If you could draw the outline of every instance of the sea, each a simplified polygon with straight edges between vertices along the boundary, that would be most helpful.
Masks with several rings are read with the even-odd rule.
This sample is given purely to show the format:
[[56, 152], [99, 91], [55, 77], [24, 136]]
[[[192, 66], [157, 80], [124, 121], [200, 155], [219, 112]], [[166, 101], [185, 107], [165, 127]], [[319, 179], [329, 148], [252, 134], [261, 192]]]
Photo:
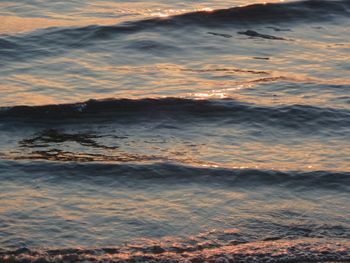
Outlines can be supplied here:
[[0, 263], [130, 262], [207, 263], [250, 262], [350, 262], [350, 0], [259, 1], [255, 0], [189, 0], [185, 1], [165, 0], [0, 0]]

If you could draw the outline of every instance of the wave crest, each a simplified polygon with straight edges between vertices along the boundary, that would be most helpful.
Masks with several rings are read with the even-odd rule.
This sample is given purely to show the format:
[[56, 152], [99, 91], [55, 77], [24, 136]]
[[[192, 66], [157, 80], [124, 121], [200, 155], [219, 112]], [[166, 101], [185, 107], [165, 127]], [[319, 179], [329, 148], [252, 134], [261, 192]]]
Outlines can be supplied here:
[[335, 126], [339, 129], [350, 126], [350, 112], [345, 109], [327, 108], [304, 105], [287, 105], [271, 107], [245, 103], [230, 99], [214, 100], [198, 100], [179, 98], [146, 98], [144, 99], [119, 99], [91, 100], [81, 103], [35, 106], [24, 106], [6, 107], [0, 108], [0, 122], [11, 121], [18, 121], [22, 123], [29, 121], [33, 123], [38, 122], [65, 122], [71, 120], [83, 121], [100, 119], [98, 120], [115, 121], [126, 120], [129, 122], [137, 122], [141, 120], [156, 121], [166, 118], [170, 120], [185, 122], [194, 120], [199, 121], [218, 120], [225, 123], [259, 123], [297, 129], [314, 128], [316, 127], [320, 129], [331, 128]]

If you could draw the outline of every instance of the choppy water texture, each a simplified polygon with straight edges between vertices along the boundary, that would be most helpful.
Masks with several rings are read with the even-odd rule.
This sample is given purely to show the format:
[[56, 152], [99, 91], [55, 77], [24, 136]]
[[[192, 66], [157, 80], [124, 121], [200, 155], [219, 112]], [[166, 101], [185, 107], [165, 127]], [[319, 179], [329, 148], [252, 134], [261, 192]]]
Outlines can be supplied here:
[[323, 1], [317, 0], [260, 3], [251, 1], [121, 1], [55, 1], [40, 0], [36, 1], [0, 1], [0, 262], [334, 262], [350, 262], [350, 0]]

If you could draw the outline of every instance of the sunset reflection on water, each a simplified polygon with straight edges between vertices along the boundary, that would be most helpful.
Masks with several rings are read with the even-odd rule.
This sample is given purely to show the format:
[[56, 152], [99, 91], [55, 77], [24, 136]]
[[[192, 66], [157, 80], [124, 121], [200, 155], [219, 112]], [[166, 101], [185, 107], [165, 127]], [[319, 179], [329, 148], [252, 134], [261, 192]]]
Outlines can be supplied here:
[[350, 4], [348, 0], [326, 1], [204, 1], [91, 1], [19, 1], [0, 2], [0, 262], [97, 262], [102, 261], [129, 262], [301, 262], [307, 260], [314, 262], [350, 261], [350, 180], [350, 105], [349, 52]]

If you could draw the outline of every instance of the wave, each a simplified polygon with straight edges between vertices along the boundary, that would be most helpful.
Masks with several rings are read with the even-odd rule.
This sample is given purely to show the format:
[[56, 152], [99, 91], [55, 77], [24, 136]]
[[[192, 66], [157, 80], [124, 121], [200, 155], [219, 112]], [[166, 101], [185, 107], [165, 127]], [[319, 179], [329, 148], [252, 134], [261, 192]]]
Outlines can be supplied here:
[[90, 41], [106, 39], [119, 35], [135, 33], [146, 30], [155, 30], [159, 31], [163, 28], [167, 31], [191, 26], [204, 27], [217, 27], [221, 28], [231, 26], [240, 26], [250, 25], [265, 23], [274, 23], [307, 22], [320, 22], [329, 21], [341, 17], [350, 17], [350, 0], [325, 1], [321, 0], [308, 0], [297, 2], [279, 3], [257, 4], [239, 7], [209, 11], [197, 11], [164, 18], [151, 18], [142, 20], [125, 22], [121, 24], [109, 26], [89, 25], [89, 26], [69, 28], [50, 28], [29, 34], [18, 36], [8, 36], [0, 38], [0, 55], [4, 57], [9, 56], [15, 56], [16, 52], [12, 54], [11, 50], [18, 50], [34, 52], [33, 56], [37, 56], [41, 54], [46, 54], [42, 47], [50, 45], [59, 46], [79, 47], [80, 48], [89, 45]]
[[[340, 18], [350, 18], [350, 0], [344, 0], [332, 1], [308, 0], [299, 2], [283, 3], [255, 4], [243, 7], [236, 7], [211, 11], [200, 11], [173, 16], [125, 22], [120, 24], [107, 26], [95, 25], [89, 25], [81, 27], [61, 27], [49, 28], [22, 35], [0, 35], [0, 67], [6, 67], [9, 63], [22, 62], [43, 57], [61, 55], [72, 49], [90, 48], [98, 43], [124, 36], [145, 31], [152, 31], [161, 35], [170, 32], [175, 32], [180, 37], [193, 29], [187, 27], [228, 28], [236, 27], [237, 31], [252, 36], [278, 40], [286, 40], [279, 37], [259, 33], [254, 30], [255, 25], [267, 24], [272, 25], [279, 30], [276, 25], [282, 24], [285, 28], [293, 23], [318, 22], [325, 22]], [[169, 41], [152, 41], [148, 40], [134, 43], [126, 47], [121, 44], [121, 48], [142, 49], [152, 49], [158, 52], [179, 51], [178, 45], [169, 45]], [[226, 37], [233, 37], [228, 34], [221, 34], [209, 31], [209, 33]]]
[[313, 189], [331, 189], [339, 191], [348, 191], [350, 186], [350, 173], [346, 171], [342, 172], [326, 171], [314, 171], [310, 172], [294, 171], [287, 171], [252, 169], [209, 167], [203, 167], [206, 165], [186, 165], [170, 162], [157, 162], [149, 164], [140, 164], [130, 163], [126, 164], [100, 163], [96, 162], [92, 163], [84, 163], [72, 162], [66, 163], [58, 162], [36, 161], [18, 161], [2, 160], [0, 163], [0, 178], [5, 179], [25, 176], [29, 173], [31, 178], [50, 176], [53, 181], [55, 176], [60, 183], [63, 180], [98, 180], [102, 178], [113, 180], [117, 178], [126, 178], [130, 181], [135, 180], [150, 180], [156, 183], [162, 183], [173, 184], [191, 182], [196, 182], [204, 184], [216, 184], [220, 183], [224, 185], [233, 187], [256, 186], [262, 186], [266, 185], [308, 190]]
[[0, 122], [13, 121], [28, 125], [37, 123], [62, 123], [74, 120], [84, 122], [88, 121], [101, 120], [112, 122], [118, 121], [137, 122], [144, 120], [151, 121], [157, 121], [166, 119], [170, 121], [177, 121], [183, 123], [194, 121], [218, 121], [222, 123], [231, 124], [244, 123], [248, 124], [259, 123], [276, 126], [298, 129], [316, 128], [321, 129], [348, 128], [350, 125], [350, 111], [346, 109], [336, 108], [317, 107], [306, 105], [286, 105], [270, 107], [240, 102], [232, 99], [210, 100], [200, 100], [168, 97], [169, 98], [120, 99], [90, 100], [82, 103], [32, 106], [0, 107]]
[[346, 0], [334, 1], [312, 0], [305, 0], [307, 1], [302, 1], [282, 3], [255, 4], [242, 7], [237, 7], [226, 9], [217, 10], [210, 12], [203, 11], [184, 14], [173, 17], [174, 20], [186, 24], [191, 23], [209, 26], [219, 26], [221, 27], [226, 25], [250, 23], [268, 23], [289, 22], [322, 21], [327, 21], [339, 16], [349, 16], [350, 1]]
[[143, 20], [126, 22], [122, 24], [114, 26], [94, 26], [84, 27], [63, 31], [71, 36], [76, 35], [75, 33], [90, 33], [89, 38], [105, 38], [110, 36], [110, 34], [123, 33], [133, 33], [142, 30], [148, 30], [154, 28], [158, 29], [164, 27], [168, 30], [169, 27], [173, 29], [180, 27], [196, 26], [217, 27], [221, 28], [226, 26], [252, 24], [287, 22], [324, 21], [328, 21], [340, 17], [348, 17], [350, 14], [350, 0], [329, 1], [317, 0], [302, 1], [283, 3], [256, 4], [239, 7], [235, 7], [224, 9], [220, 9], [209, 11], [197, 11], [168, 17], [152, 18]]
[[350, 262], [350, 243], [345, 240], [299, 239], [301, 240], [284, 240], [256, 242], [235, 245], [209, 246], [204, 242], [200, 244], [189, 246], [174, 243], [168, 246], [164, 244], [155, 242], [153, 245], [127, 245], [123, 247], [112, 247], [89, 249], [76, 248], [31, 250], [27, 248], [21, 248], [11, 251], [0, 251], [0, 260], [5, 263], [16, 262], [170, 262], [185, 262], [187, 263], [202, 262], [286, 262], [290, 263], [297, 262]]

